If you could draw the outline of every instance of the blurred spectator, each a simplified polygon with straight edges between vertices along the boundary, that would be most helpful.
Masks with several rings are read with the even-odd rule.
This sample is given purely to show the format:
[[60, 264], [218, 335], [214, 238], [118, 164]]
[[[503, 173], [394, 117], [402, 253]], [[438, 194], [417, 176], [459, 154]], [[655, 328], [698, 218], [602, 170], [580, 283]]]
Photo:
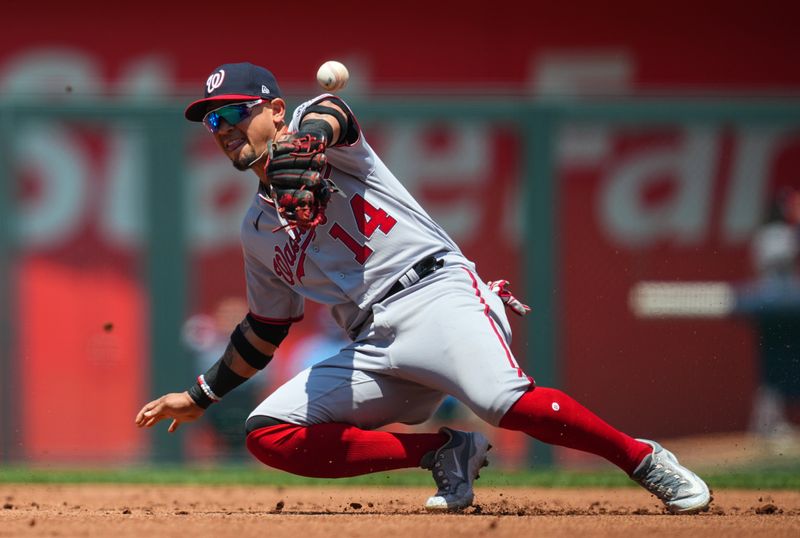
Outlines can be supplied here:
[[341, 348], [347, 345], [351, 342], [342, 328], [333, 319], [328, 308], [317, 308], [314, 318], [316, 329], [313, 334], [304, 338], [292, 347], [288, 353], [281, 349], [281, 360], [287, 363], [287, 367], [282, 373], [286, 381], [298, 373], [322, 360], [338, 354]]
[[[196, 371], [203, 372], [215, 363], [223, 354], [230, 340], [231, 332], [249, 311], [245, 298], [227, 297], [220, 301], [212, 314], [197, 314], [190, 317], [185, 323], [183, 329], [183, 341], [194, 354]], [[224, 406], [213, 406], [204, 414], [208, 425], [213, 433], [222, 457], [232, 461], [236, 461], [250, 458], [243, 440], [245, 436], [244, 424], [251, 411], [261, 400], [261, 385], [254, 379], [226, 396]]]
[[789, 438], [797, 435], [799, 429], [791, 422], [789, 410], [796, 409], [800, 400], [800, 276], [798, 272], [798, 255], [800, 251], [800, 190], [783, 190], [772, 201], [765, 222], [753, 237], [751, 248], [753, 264], [757, 272], [756, 280], [741, 290], [737, 298], [737, 311], [751, 318], [757, 328], [759, 340], [759, 385], [754, 402], [750, 426], [752, 432], [774, 439]]

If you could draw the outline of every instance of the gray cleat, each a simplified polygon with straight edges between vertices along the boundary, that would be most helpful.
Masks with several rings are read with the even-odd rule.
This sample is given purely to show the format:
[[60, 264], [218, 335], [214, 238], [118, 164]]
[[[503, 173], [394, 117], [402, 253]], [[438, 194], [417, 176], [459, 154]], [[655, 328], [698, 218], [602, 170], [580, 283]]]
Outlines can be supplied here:
[[630, 477], [661, 500], [669, 511], [676, 514], [691, 514], [707, 510], [712, 498], [708, 488], [704, 481], [691, 471], [680, 464], [674, 454], [664, 448], [656, 442], [644, 439], [636, 439], [653, 447], [653, 452], [644, 458]]
[[450, 438], [447, 443], [434, 452], [428, 454], [423, 460], [422, 467], [432, 471], [433, 477], [438, 487], [436, 494], [428, 499], [425, 506], [427, 510], [435, 511], [456, 510], [466, 508], [472, 504], [474, 496], [472, 484], [478, 476], [480, 468], [489, 464], [486, 455], [491, 446], [485, 436], [477, 432], [464, 432], [443, 427], [438, 431], [445, 434]]

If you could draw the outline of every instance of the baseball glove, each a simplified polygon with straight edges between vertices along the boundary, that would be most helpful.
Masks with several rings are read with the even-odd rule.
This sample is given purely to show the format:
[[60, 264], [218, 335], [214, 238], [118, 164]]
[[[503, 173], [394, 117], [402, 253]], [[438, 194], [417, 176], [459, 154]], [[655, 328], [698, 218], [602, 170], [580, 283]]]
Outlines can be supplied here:
[[333, 189], [333, 184], [321, 176], [327, 162], [325, 154], [326, 142], [324, 135], [299, 132], [290, 135], [272, 143], [270, 156], [266, 166], [266, 175], [270, 183], [271, 195], [279, 212], [287, 222], [287, 226], [308, 229], [325, 221], [325, 211]]

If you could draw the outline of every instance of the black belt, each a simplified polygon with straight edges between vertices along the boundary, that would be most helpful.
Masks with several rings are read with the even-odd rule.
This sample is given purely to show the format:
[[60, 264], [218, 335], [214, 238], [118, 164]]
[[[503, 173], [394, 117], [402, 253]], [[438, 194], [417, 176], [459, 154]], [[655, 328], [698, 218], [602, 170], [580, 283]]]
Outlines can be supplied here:
[[380, 301], [384, 300], [424, 278], [431, 274], [444, 265], [444, 259], [437, 260], [435, 256], [431, 255], [424, 258], [418, 262], [396, 282], [388, 291]]

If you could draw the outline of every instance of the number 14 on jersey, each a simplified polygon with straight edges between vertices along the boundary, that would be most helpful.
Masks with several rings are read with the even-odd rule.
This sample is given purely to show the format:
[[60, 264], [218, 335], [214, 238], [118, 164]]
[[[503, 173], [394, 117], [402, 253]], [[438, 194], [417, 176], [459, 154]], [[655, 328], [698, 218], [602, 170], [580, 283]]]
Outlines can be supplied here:
[[[386, 236], [396, 223], [396, 219], [387, 214], [383, 209], [377, 208], [368, 202], [360, 194], [356, 194], [350, 199], [350, 204], [358, 230], [368, 239], [379, 229]], [[334, 223], [328, 232], [331, 237], [342, 242], [354, 255], [356, 261], [363, 266], [373, 251], [369, 246], [360, 243], [342, 227], [338, 223]]]

